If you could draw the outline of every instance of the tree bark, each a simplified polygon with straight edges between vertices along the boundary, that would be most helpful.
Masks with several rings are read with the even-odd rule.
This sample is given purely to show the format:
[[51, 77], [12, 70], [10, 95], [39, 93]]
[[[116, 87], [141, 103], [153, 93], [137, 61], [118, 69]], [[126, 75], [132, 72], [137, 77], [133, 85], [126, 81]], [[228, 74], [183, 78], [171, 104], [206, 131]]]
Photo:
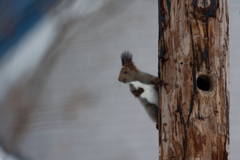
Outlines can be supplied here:
[[159, 78], [165, 82], [165, 85], [160, 88], [159, 93], [159, 143], [160, 147], [159, 151], [161, 160], [173, 159], [186, 160], [225, 160], [229, 159], [229, 111], [230, 107], [229, 94], [229, 53], [228, 49], [229, 43], [229, 29], [228, 25], [229, 21], [228, 16], [227, 0], [159, 0]]

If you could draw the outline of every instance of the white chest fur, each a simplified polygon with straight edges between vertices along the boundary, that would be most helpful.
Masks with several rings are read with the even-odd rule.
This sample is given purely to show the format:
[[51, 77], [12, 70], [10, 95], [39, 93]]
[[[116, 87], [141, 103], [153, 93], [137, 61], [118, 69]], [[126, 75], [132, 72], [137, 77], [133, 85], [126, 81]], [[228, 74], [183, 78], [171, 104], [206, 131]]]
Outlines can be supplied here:
[[157, 107], [158, 105], [158, 91], [156, 90], [154, 85], [144, 84], [138, 81], [134, 81], [129, 83], [131, 84], [135, 87], [134, 88], [138, 89], [139, 88], [143, 88], [144, 90], [144, 91], [140, 96], [140, 98], [145, 98], [148, 102], [156, 105]]

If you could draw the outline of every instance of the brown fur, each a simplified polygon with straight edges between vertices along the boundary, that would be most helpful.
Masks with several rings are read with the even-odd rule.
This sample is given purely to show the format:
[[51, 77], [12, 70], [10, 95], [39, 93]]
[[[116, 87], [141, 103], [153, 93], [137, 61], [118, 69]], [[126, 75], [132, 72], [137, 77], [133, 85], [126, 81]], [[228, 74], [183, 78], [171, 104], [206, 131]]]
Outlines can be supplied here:
[[132, 61], [132, 54], [128, 51], [124, 51], [121, 55], [122, 66], [125, 66], [131, 69], [132, 70], [136, 70], [137, 69]]
[[158, 77], [152, 75], [141, 71], [135, 66], [132, 60], [132, 55], [129, 51], [125, 51], [121, 54], [122, 68], [120, 71], [119, 78], [118, 78], [120, 82], [124, 83], [128, 83], [134, 81], [140, 81], [142, 83], [147, 84], [151, 84], [157, 86], [159, 85], [158, 81]]
[[[124, 51], [121, 55], [122, 67], [119, 74], [118, 80], [123, 83], [128, 83], [134, 81], [138, 81], [144, 84], [151, 84], [156, 86], [155, 89], [158, 90], [159, 83], [158, 78], [150, 74], [140, 71], [134, 64], [132, 60], [132, 54], [128, 51]], [[144, 107], [147, 112], [149, 116], [153, 121], [157, 123], [158, 119], [158, 106], [154, 104], [149, 103], [147, 100], [147, 99], [139, 97], [141, 96], [141, 95], [144, 91], [144, 89], [140, 87], [141, 88], [135, 88], [133, 84], [130, 83], [129, 85], [131, 93], [136, 97], [139, 98], [140, 101]], [[156, 124], [156, 127], [158, 127], [158, 124]]]
[[129, 84], [130, 90], [133, 95], [138, 98], [140, 97], [140, 96], [144, 91], [144, 89], [142, 88], [137, 88], [139, 89], [133, 88], [135, 87], [131, 84]]

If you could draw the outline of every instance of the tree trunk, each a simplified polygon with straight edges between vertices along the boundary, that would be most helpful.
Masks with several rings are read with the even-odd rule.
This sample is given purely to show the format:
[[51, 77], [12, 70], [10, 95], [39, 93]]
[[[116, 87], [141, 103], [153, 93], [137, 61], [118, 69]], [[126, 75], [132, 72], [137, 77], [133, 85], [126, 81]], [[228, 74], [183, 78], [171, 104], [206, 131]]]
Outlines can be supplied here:
[[179, 159], [180, 160], [226, 160], [229, 156], [229, 110], [230, 106], [229, 102], [229, 54], [228, 50], [229, 42], [229, 30], [228, 25], [229, 21], [228, 16], [227, 0], [159, 0], [159, 78], [165, 82], [165, 85], [160, 88], [159, 93], [159, 125], [159, 145], [161, 146], [159, 150], [161, 160]]

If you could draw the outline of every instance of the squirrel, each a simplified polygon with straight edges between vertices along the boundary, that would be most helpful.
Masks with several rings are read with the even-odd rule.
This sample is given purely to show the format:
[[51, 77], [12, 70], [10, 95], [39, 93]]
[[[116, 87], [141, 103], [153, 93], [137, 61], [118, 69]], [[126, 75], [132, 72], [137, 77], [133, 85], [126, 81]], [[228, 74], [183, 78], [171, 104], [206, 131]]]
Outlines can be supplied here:
[[118, 78], [120, 82], [124, 83], [128, 83], [134, 81], [138, 81], [144, 84], [149, 84], [154, 85], [158, 87], [159, 85], [158, 77], [156, 77], [150, 74], [140, 71], [134, 64], [132, 60], [132, 55], [129, 51], [125, 51], [121, 54], [122, 68], [120, 72], [119, 78]]
[[158, 130], [158, 89], [159, 85], [161, 85], [164, 83], [160, 80], [158, 80], [158, 77], [152, 75], [141, 71], [135, 66], [132, 60], [132, 54], [128, 51], [124, 51], [121, 55], [122, 67], [119, 75], [118, 80], [123, 83], [129, 83], [130, 90], [133, 95], [140, 100], [141, 104], [143, 105], [145, 109], [152, 121], [156, 123], [156, 127]]

